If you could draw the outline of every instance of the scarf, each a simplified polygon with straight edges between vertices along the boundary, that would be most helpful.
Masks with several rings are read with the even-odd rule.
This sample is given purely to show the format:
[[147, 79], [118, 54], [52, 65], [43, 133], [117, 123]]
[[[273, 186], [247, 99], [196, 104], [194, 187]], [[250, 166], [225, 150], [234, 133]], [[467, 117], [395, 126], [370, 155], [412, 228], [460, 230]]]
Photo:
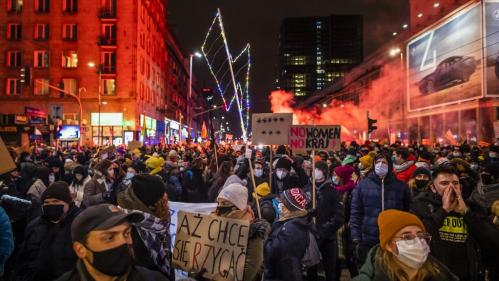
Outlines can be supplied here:
[[406, 170], [415, 163], [413, 162], [415, 161], [410, 160], [412, 161], [407, 161], [399, 165], [396, 165], [395, 163], [394, 168], [397, 173], [398, 173], [402, 172]]
[[355, 182], [350, 179], [349, 179], [342, 185], [335, 185], [335, 189], [341, 192], [348, 192], [354, 189], [355, 187]]

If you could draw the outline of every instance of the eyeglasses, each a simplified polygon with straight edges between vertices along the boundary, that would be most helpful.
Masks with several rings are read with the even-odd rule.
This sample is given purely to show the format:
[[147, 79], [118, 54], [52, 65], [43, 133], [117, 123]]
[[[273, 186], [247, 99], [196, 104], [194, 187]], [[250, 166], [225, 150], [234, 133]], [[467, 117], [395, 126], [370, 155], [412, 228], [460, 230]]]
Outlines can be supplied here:
[[[409, 241], [415, 242], [416, 237], [417, 238], [421, 240], [423, 240], [423, 239], [429, 244], [431, 240], [431, 235], [430, 235], [427, 233], [419, 233], [416, 235], [415, 235], [411, 233], [406, 233], [399, 236], [394, 237], [394, 239], [400, 239], [397, 241], [403, 240], [407, 242], [411, 242]], [[394, 242], [396, 242], [395, 240]]]

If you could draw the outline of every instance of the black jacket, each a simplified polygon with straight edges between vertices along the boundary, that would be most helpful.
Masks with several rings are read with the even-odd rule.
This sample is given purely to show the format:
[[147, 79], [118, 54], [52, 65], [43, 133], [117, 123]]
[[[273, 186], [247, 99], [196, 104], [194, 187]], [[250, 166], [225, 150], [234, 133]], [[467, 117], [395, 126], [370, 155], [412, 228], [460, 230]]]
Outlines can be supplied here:
[[474, 281], [475, 280], [483, 280], [484, 270], [481, 258], [481, 250], [476, 241], [483, 236], [479, 233], [485, 229], [482, 225], [473, 221], [475, 217], [471, 208], [464, 216], [454, 212], [447, 213], [442, 206], [442, 198], [437, 194], [430, 191], [426, 191], [419, 194], [414, 200], [411, 206], [411, 211], [417, 215], [423, 222], [427, 231], [432, 237], [430, 245], [432, 255], [444, 264], [455, 274], [462, 280]]
[[[128, 281], [170, 281], [164, 276], [158, 272], [154, 271], [138, 266], [133, 266], [126, 279]], [[81, 261], [78, 261], [74, 270], [65, 273], [56, 280], [54, 281], [95, 281], [89, 274]]]
[[306, 174], [303, 168], [297, 166], [294, 162], [292, 166], [296, 173], [296, 174], [291, 175], [289, 171], [282, 181], [278, 179], [275, 170], [272, 174], [272, 180], [271, 193], [280, 194], [279, 186], [278, 182], [282, 182], [282, 191], [296, 187], [303, 188], [308, 184], [309, 178]]
[[30, 280], [37, 281], [52, 280], [58, 277], [65, 272], [73, 269], [77, 258], [72, 248], [71, 229], [71, 223], [81, 210], [73, 204], [70, 208], [67, 216], [60, 223], [56, 224], [51, 223], [41, 216], [31, 222], [26, 229], [24, 243], [21, 248], [17, 261], [17, 265], [15, 268], [14, 281], [26, 281]]
[[317, 187], [317, 226], [319, 241], [336, 240], [336, 231], [343, 225], [345, 220], [344, 215], [344, 208], [340, 202], [340, 194], [334, 187], [331, 181], [328, 180]]
[[197, 169], [188, 169], [184, 174], [182, 184], [183, 190], [183, 202], [194, 203], [200, 203], [208, 201], [208, 197], [207, 193], [206, 184], [204, 181], [202, 171]]
[[[273, 199], [277, 197], [276, 195], [271, 193], [266, 196], [259, 199], [261, 215], [263, 219], [270, 223], [272, 225], [274, 221], [276, 218], [276, 211], [273, 204]], [[256, 205], [256, 200], [252, 200], [252, 208], [255, 215], [256, 216], [258, 215], [258, 211]]]

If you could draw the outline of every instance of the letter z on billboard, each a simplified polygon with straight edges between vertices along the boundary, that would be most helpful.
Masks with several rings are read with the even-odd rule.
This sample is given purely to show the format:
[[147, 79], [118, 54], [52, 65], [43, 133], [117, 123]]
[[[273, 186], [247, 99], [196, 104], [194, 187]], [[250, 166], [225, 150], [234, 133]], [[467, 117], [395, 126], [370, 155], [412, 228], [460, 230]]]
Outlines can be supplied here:
[[477, 4], [464, 9], [416, 37], [407, 44], [408, 83], [408, 107], [409, 111], [424, 109], [476, 98], [482, 97], [482, 59], [481, 20], [481, 6]]

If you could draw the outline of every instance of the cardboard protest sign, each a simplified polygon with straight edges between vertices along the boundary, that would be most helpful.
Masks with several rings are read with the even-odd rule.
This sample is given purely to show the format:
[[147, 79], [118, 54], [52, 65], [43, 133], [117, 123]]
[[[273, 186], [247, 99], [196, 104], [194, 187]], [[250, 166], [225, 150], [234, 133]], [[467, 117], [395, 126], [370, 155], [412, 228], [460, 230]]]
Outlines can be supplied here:
[[259, 114], [253, 114], [252, 117], [252, 143], [255, 145], [263, 144], [264, 145], [286, 145], [290, 142], [288, 141], [289, 133], [289, 129], [292, 123], [292, 119], [293, 117], [292, 113], [263, 113]]
[[131, 151], [137, 148], [143, 147], [142, 146], [142, 142], [138, 141], [131, 141], [129, 142], [128, 143], [128, 149]]
[[0, 175], [13, 170], [17, 168], [8, 150], [1, 137], [0, 138]]
[[189, 272], [199, 272], [203, 269], [207, 270], [204, 276], [209, 279], [239, 281], [243, 280], [244, 266], [246, 257], [249, 228], [249, 222], [241, 220], [230, 219], [216, 216], [211, 214], [210, 215], [180, 211], [178, 215], [176, 238], [173, 250], [173, 266]]
[[337, 125], [318, 126], [300, 125], [295, 126], [291, 126], [289, 133], [289, 144], [291, 148], [295, 151], [314, 150], [339, 150], [341, 145], [341, 126]]

